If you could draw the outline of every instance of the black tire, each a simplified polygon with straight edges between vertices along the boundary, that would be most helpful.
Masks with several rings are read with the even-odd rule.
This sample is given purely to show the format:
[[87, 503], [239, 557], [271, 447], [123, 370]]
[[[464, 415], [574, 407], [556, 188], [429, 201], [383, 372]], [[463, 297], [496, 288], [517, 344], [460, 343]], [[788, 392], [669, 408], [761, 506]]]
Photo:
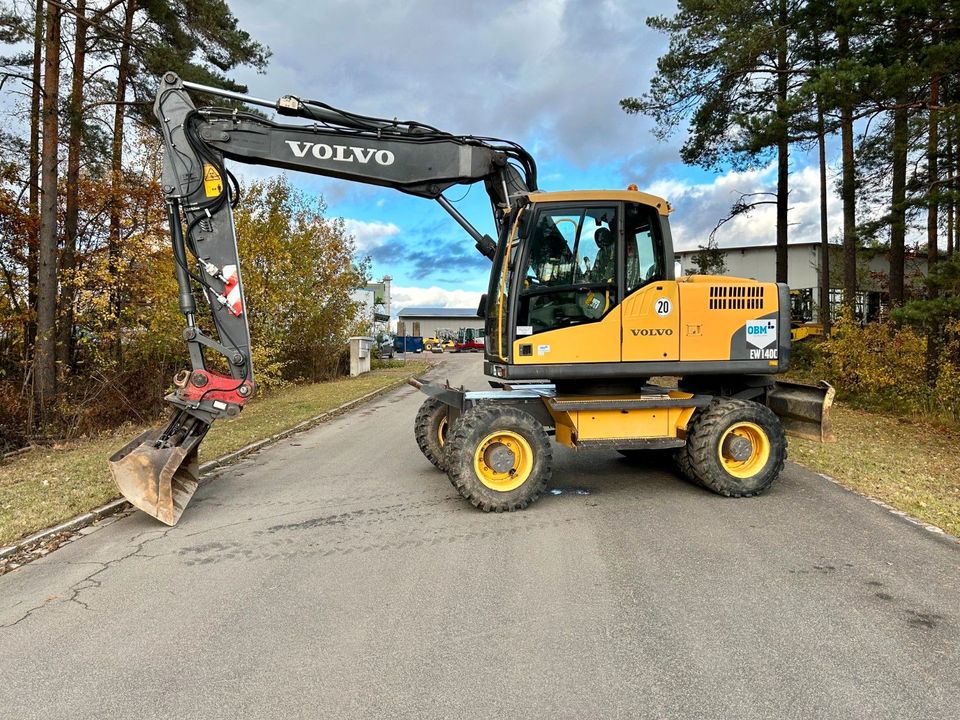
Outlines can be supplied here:
[[447, 424], [447, 405], [435, 398], [428, 398], [422, 403], [415, 420], [415, 435], [417, 443], [421, 451], [430, 462], [441, 471], [445, 471], [445, 456], [444, 447], [446, 438], [449, 434]]
[[[460, 417], [446, 443], [446, 467], [451, 481], [463, 497], [476, 507], [486, 512], [514, 511], [524, 509], [540, 497], [552, 474], [552, 450], [549, 439], [542, 425], [530, 414], [518, 409], [494, 403], [473, 406]], [[474, 460], [488, 471], [486, 477], [479, 475]], [[517, 480], [519, 485], [512, 487]]]
[[[707, 488], [727, 497], [748, 497], [758, 495], [768, 489], [778, 476], [785, 463], [787, 447], [786, 436], [778, 418], [769, 408], [751, 401], [726, 399], [713, 403], [696, 416], [689, 426], [685, 459], [677, 461], [686, 463], [695, 480]], [[722, 446], [726, 437], [738, 435], [742, 432], [757, 439], [753, 443], [747, 436], [747, 446], [742, 450], [749, 455], [742, 463], [724, 452]], [[765, 442], [768, 450], [765, 459], [762, 448]], [[740, 471], [735, 474], [731, 473], [734, 468]]]
[[699, 485], [701, 484], [696, 475], [693, 468], [689, 453], [689, 444], [676, 450], [673, 455], [673, 462], [677, 471], [682, 477], [688, 481]]
[[[694, 471], [690, 455], [690, 444], [688, 440], [686, 445], [674, 451], [672, 458], [674, 466], [678, 474], [684, 479], [694, 484], [703, 486]], [[687, 438], [691, 438], [691, 433], [702, 412], [701, 408], [694, 409], [694, 411], [687, 424]]]

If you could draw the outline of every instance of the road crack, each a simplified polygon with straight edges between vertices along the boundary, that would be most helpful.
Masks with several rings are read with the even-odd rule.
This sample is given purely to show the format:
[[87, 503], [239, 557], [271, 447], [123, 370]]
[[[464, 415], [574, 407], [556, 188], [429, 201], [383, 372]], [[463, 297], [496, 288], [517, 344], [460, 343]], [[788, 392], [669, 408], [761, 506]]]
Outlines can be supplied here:
[[[143, 551], [146, 546], [164, 538], [176, 528], [171, 527], [163, 530], [150, 530], [130, 538], [130, 542], [135, 542], [138, 538], [144, 538], [136, 543], [129, 552], [105, 562], [85, 561], [72, 562], [68, 561], [64, 564], [77, 566], [92, 565], [97, 568], [68, 587], [68, 597], [51, 596], [47, 598], [40, 604], [30, 608], [22, 615], [13, 622], [0, 624], [0, 630], [12, 628], [24, 621], [34, 613], [53, 604], [62, 604], [73, 603], [88, 611], [92, 610], [88, 604], [80, 597], [86, 590], [102, 588], [102, 581], [98, 578], [102, 574], [119, 563], [134, 557], [139, 557], [150, 559], [158, 556], [144, 555]], [[152, 537], [143, 537], [146, 535], [155, 535]]]

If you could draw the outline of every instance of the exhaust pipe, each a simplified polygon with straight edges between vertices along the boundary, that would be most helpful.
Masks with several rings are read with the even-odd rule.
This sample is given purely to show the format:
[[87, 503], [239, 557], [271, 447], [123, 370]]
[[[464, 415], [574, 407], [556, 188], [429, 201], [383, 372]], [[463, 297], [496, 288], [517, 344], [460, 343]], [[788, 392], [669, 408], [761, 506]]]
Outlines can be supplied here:
[[209, 428], [210, 424], [179, 410], [167, 426], [147, 430], [110, 457], [109, 464], [111, 474], [122, 495], [134, 506], [170, 526], [175, 525], [199, 486], [199, 469], [197, 449]]
[[766, 404], [779, 418], [787, 434], [820, 442], [835, 442], [830, 411], [835, 397], [835, 389], [828, 383], [824, 381], [814, 385], [778, 380], [767, 393]]

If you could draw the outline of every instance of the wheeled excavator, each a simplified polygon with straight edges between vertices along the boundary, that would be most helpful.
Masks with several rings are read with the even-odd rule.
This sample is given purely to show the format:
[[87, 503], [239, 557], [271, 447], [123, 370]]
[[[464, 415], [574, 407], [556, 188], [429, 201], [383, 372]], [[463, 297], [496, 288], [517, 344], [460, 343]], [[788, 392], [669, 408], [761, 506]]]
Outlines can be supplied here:
[[[121, 492], [134, 506], [172, 526], [198, 487], [197, 450], [215, 420], [236, 418], [255, 391], [247, 308], [231, 211], [239, 192], [225, 161], [258, 164], [382, 186], [438, 202], [491, 262], [490, 281], [477, 313], [485, 319], [484, 369], [491, 387], [476, 391], [418, 379], [410, 382], [427, 395], [415, 419], [415, 437], [424, 457], [445, 472], [464, 499], [486, 512], [524, 509], [543, 493], [552, 475], [553, 443], [577, 450], [612, 449], [630, 457], [655, 448], [673, 450], [678, 470], [691, 481], [728, 497], [753, 496], [766, 490], [781, 472], [786, 456], [785, 431], [821, 440], [829, 440], [832, 387], [792, 384], [774, 378], [788, 368], [790, 357], [790, 305], [787, 285], [720, 276], [676, 276], [667, 201], [636, 189], [541, 192], [534, 158], [517, 143], [485, 137], [450, 134], [421, 123], [365, 116], [292, 95], [273, 101], [184, 81], [168, 72], [161, 79], [154, 106], [165, 148], [162, 181], [190, 368], [174, 376], [170, 421], [137, 437], [110, 458], [110, 470]], [[482, 183], [490, 201], [497, 238], [479, 232], [444, 196], [450, 187]], [[202, 331], [198, 298], [211, 311], [213, 334]], [[195, 106], [194, 96], [215, 96], [235, 106]], [[301, 122], [278, 122], [246, 107], [261, 107]], [[673, 377], [670, 387], [651, 378]]]

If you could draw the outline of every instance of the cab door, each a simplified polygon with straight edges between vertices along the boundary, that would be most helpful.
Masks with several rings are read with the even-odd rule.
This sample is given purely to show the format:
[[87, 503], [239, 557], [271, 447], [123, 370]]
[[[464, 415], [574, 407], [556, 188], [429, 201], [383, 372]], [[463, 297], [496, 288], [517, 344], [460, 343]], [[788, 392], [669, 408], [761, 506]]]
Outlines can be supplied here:
[[617, 362], [620, 358], [620, 259], [619, 205], [614, 202], [586, 202], [582, 203], [542, 203], [536, 208], [530, 238], [525, 251], [516, 299], [515, 338], [512, 357], [515, 364], [573, 364], [593, 362]]
[[676, 281], [667, 280], [659, 217], [654, 209], [644, 205], [628, 203], [624, 215], [624, 239], [625, 299], [622, 305], [622, 361], [675, 361], [679, 359], [679, 337], [680, 317], [679, 296]]

